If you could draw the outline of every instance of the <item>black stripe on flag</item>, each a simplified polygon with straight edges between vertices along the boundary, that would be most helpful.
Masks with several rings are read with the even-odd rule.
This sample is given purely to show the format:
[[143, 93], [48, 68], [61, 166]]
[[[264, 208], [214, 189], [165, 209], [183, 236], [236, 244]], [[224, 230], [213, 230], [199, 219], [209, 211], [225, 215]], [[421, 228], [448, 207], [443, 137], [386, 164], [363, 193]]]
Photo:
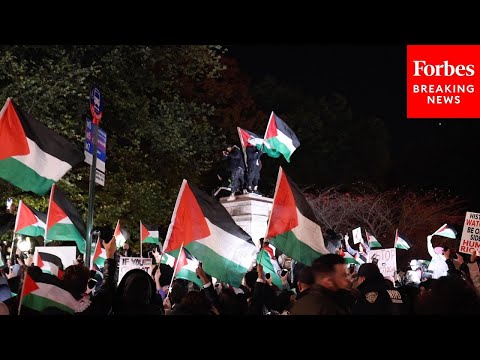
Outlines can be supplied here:
[[254, 244], [250, 236], [239, 226], [235, 222], [228, 212], [216, 198], [208, 195], [189, 182], [188, 184], [198, 203], [205, 217], [213, 224], [227, 232], [249, 243]]
[[275, 114], [275, 117], [277, 129], [290, 138], [294, 147], [297, 148], [300, 146], [300, 142], [295, 134], [286, 123]]
[[12, 101], [12, 103], [27, 137], [31, 140], [35, 142], [40, 149], [56, 158], [69, 163], [72, 167], [78, 164], [84, 160], [84, 154], [78, 147], [63, 137], [57, 134], [42, 123], [32, 117], [24, 111]]
[[38, 254], [43, 262], [47, 262], [55, 264], [60, 270], [64, 270], [63, 263], [62, 264], [61, 258], [53, 254], [49, 253], [42, 252], [38, 252]]
[[30, 209], [35, 216], [40, 220], [45, 223], [46, 223], [47, 218], [47, 214], [40, 212], [27, 205], [24, 202], [23, 204], [29, 209]]
[[303, 193], [294, 181], [284, 172], [283, 173], [287, 179], [295, 200], [297, 208], [302, 215], [310, 220], [315, 223], [320, 225], [310, 205], [304, 196]]

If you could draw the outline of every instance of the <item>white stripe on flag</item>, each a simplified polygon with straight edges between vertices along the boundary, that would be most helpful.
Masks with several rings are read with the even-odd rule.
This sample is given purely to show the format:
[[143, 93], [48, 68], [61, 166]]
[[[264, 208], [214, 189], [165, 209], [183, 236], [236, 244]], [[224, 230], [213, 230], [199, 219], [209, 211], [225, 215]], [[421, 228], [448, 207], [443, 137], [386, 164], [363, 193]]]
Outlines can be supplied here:
[[71, 165], [41, 150], [35, 142], [27, 138], [27, 140], [30, 151], [29, 155], [14, 156], [12, 157], [33, 170], [39, 175], [48, 179], [59, 180], [67, 172], [71, 169]]

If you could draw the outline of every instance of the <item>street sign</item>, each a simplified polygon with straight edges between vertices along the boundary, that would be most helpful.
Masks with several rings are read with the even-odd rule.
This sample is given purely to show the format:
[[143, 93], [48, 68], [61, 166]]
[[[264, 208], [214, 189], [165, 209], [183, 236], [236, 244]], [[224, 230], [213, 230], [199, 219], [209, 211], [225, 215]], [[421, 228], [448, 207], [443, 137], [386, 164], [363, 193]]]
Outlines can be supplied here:
[[[106, 153], [107, 133], [102, 129], [98, 128], [97, 154], [96, 167], [96, 183], [100, 185], [104, 186], [105, 181], [105, 177]], [[94, 133], [93, 122], [89, 119], [87, 119], [86, 123], [85, 138], [86, 136], [84, 149], [85, 161], [87, 164], [92, 165], [93, 155], [93, 143]]]
[[100, 91], [97, 87], [93, 87], [91, 91], [90, 98], [90, 109], [95, 123], [98, 123], [101, 118], [102, 118], [103, 112], [103, 99]]

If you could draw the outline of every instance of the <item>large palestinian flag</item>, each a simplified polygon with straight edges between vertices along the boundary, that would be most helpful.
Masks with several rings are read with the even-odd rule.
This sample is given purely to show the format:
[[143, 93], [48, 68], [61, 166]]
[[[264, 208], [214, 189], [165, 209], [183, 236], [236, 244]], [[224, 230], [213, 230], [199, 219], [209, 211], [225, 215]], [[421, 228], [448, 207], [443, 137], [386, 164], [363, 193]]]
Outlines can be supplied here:
[[36, 265], [41, 268], [43, 272], [56, 276], [61, 279], [63, 278], [64, 267], [61, 258], [53, 254], [42, 252], [38, 252], [37, 264]]
[[250, 236], [236, 224], [227, 211], [216, 199], [199, 190], [199, 189], [183, 180], [178, 196], [164, 245], [163, 251], [168, 252], [177, 257], [178, 251], [182, 245], [197, 259], [202, 262], [205, 272], [223, 282], [239, 287], [243, 276], [251, 267], [257, 251]]
[[292, 154], [300, 145], [300, 143], [294, 132], [290, 129], [286, 123], [282, 120], [272, 111], [267, 127], [264, 140], [265, 140], [265, 145], [263, 151], [272, 157], [278, 157], [281, 153], [289, 163]]
[[198, 278], [196, 274], [196, 270], [200, 262], [192, 256], [184, 247], [182, 250], [179, 254], [179, 256], [174, 265], [175, 273], [175, 278], [187, 280], [197, 284], [201, 289], [203, 285], [202, 281]]
[[43, 195], [48, 192], [52, 185], [61, 178], [74, 166], [84, 160], [84, 155], [76, 146], [54, 132], [22, 110], [8, 98], [0, 113], [0, 177], [25, 191], [31, 191], [39, 195]]
[[47, 215], [36, 210], [30, 207], [24, 203], [20, 200], [17, 212], [15, 225], [14, 229], [14, 233], [29, 236], [40, 236], [44, 237], [45, 235], [46, 223]]
[[[56, 308], [72, 314], [80, 310], [81, 303], [74, 298], [69, 292], [55, 285], [41, 282], [35, 282], [27, 272], [25, 277], [21, 295], [21, 307], [27, 307], [30, 309], [40, 312], [50, 307]], [[21, 311], [20, 306], [19, 308], [19, 314]]]
[[62, 241], [75, 241], [80, 252], [85, 254], [86, 234], [85, 224], [80, 215], [73, 205], [65, 196], [57, 185], [52, 185], [48, 212], [47, 217], [47, 228], [45, 240], [46, 243], [53, 240]]
[[144, 243], [148, 243], [159, 244], [159, 237], [158, 226], [144, 224], [140, 221], [140, 232], [141, 242]]
[[278, 175], [273, 205], [269, 221], [266, 239], [269, 239], [270, 243], [287, 255], [300, 262], [307, 265], [311, 265], [313, 261], [322, 255], [329, 253], [325, 246], [321, 228], [309, 204], [296, 184], [286, 175], [280, 166]]

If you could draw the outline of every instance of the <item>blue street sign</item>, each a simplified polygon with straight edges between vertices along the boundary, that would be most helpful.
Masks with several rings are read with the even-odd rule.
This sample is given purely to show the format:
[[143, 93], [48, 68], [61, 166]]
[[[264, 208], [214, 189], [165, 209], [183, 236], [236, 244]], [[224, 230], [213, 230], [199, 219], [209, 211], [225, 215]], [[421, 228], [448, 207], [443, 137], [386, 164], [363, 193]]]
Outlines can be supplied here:
[[[103, 129], [99, 128], [98, 131], [97, 154], [97, 168], [105, 173], [106, 152], [107, 134]], [[86, 136], [84, 151], [85, 155], [85, 160], [90, 166], [92, 162], [93, 152], [93, 146], [94, 130], [92, 121], [89, 119], [87, 119], [86, 124], [85, 136]]]

